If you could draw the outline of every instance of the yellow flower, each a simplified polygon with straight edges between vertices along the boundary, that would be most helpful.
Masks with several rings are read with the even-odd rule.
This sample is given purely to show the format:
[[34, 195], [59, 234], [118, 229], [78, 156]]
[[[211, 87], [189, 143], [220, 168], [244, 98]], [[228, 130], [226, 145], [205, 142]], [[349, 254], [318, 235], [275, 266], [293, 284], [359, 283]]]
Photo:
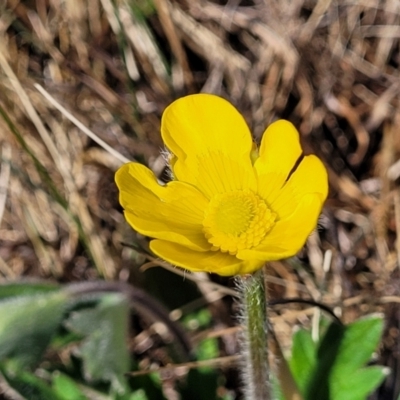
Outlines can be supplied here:
[[171, 153], [171, 166], [174, 180], [164, 185], [159, 184], [151, 170], [141, 164], [131, 162], [121, 167], [116, 174], [116, 182], [120, 191], [120, 201], [125, 211], [125, 216], [130, 225], [141, 234], [151, 237], [150, 248], [156, 255], [172, 264], [193, 271], [206, 271], [224, 275], [247, 274], [259, 269], [265, 262], [290, 257], [298, 252], [315, 226], [328, 192], [327, 173], [321, 161], [315, 155], [303, 156], [298, 133], [290, 122], [282, 120], [272, 123], [265, 132], [259, 149], [255, 149], [249, 129], [244, 119], [230, 103], [219, 97], [207, 94], [198, 94], [181, 98], [170, 105], [165, 111], [162, 118], [161, 131], [164, 142]]

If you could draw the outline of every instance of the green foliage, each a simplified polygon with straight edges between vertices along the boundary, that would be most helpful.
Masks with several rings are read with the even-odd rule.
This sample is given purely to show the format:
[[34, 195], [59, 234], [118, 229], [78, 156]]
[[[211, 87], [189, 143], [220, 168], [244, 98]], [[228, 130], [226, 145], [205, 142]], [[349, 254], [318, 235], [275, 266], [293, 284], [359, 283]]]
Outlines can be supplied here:
[[31, 366], [38, 362], [62, 320], [67, 298], [66, 293], [61, 292], [54, 292], [34, 293], [30, 295], [23, 295], [3, 298], [0, 304], [0, 359], [12, 359], [16, 367], [23, 368]]
[[300, 391], [306, 400], [364, 400], [382, 381], [386, 375], [385, 368], [376, 366], [372, 367], [364, 367], [371, 358], [373, 353], [377, 347], [383, 330], [383, 318], [375, 316], [371, 316], [359, 320], [351, 324], [344, 326], [332, 323], [319, 343], [314, 343], [309, 332], [301, 330], [294, 335], [293, 342], [292, 355], [289, 364]]
[[117, 294], [106, 294], [100, 300], [96, 307], [90, 309], [74, 312], [66, 322], [66, 326], [72, 331], [82, 335], [86, 338], [80, 347], [79, 353], [83, 360], [85, 376], [88, 381], [106, 381], [111, 382], [112, 388], [119, 393], [124, 393], [126, 388], [126, 383], [124, 375], [129, 369], [129, 356], [126, 348], [128, 327], [127, 326], [129, 311], [127, 300], [123, 295]]
[[[52, 284], [24, 282], [0, 285], [0, 371], [10, 390], [29, 400], [84, 400], [93, 398], [108, 400], [164, 400], [159, 379], [150, 376], [143, 376], [136, 379], [128, 379], [125, 374], [129, 371], [131, 362], [127, 344], [129, 308], [127, 297], [122, 293], [109, 293], [101, 291], [88, 295], [83, 291], [77, 295], [76, 291]], [[47, 351], [52, 354], [70, 348], [74, 349], [62, 363], [57, 357], [40, 365]]]
[[293, 336], [292, 356], [290, 363], [291, 370], [299, 389], [302, 393], [306, 393], [309, 378], [314, 370], [317, 362], [316, 356], [317, 350], [316, 345], [313, 341], [310, 333], [305, 330], [300, 330]]
[[[59, 396], [59, 394], [44, 381], [32, 373], [27, 371], [13, 371], [13, 368], [7, 368], [7, 366], [2, 366], [1, 371], [6, 381], [13, 389], [15, 391], [25, 398], [31, 400], [67, 400], [64, 398]], [[80, 400], [78, 397], [76, 400]]]
[[53, 389], [56, 394], [63, 400], [87, 400], [87, 398], [74, 380], [62, 373], [56, 372], [53, 377]]
[[24, 283], [16, 282], [12, 282], [5, 285], [0, 285], [0, 300], [9, 297], [20, 296], [25, 295], [42, 294], [48, 292], [55, 291], [59, 289], [58, 285], [50, 283], [44, 282]]
[[130, 400], [148, 400], [148, 396], [147, 398], [145, 391], [143, 389], [139, 389], [133, 393], [132, 394], [129, 399]]
[[[165, 400], [159, 375], [155, 373], [131, 378], [126, 374], [136, 363], [127, 349], [129, 312], [128, 298], [121, 292], [93, 292], [89, 295], [65, 286], [37, 283], [14, 283], [0, 286], [0, 371], [3, 379], [10, 389], [29, 400], [88, 400], [94, 398], [105, 400]], [[328, 326], [324, 335], [317, 344], [313, 341], [309, 332], [301, 330], [294, 334], [290, 369], [305, 400], [363, 400], [384, 380], [386, 369], [379, 366], [366, 366], [378, 345], [383, 328], [382, 317], [369, 316], [346, 326], [334, 324]], [[218, 400], [230, 398], [228, 392], [220, 391], [225, 385], [223, 375], [216, 369], [209, 366], [190, 370], [186, 377], [175, 386], [181, 398], [195, 400]], [[187, 315], [184, 320], [187, 329], [195, 331], [209, 329], [212, 325], [212, 316], [206, 308]], [[197, 360], [211, 360], [220, 356], [218, 339], [206, 338], [198, 343], [194, 351]], [[62, 358], [53, 355], [63, 353]]]
[[196, 352], [198, 360], [208, 360], [219, 357], [219, 350], [218, 343], [217, 339], [213, 338], [209, 338], [204, 340], [199, 344]]

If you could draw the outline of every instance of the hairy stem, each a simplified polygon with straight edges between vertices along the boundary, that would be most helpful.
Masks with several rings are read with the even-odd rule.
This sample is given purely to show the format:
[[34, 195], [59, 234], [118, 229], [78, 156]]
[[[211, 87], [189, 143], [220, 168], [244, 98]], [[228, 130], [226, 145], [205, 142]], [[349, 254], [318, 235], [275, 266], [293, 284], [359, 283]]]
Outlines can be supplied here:
[[267, 334], [267, 316], [266, 297], [264, 281], [262, 270], [251, 276], [241, 277], [238, 280], [238, 285], [242, 295], [242, 306], [241, 321], [243, 325], [243, 336], [241, 342], [241, 352], [243, 356], [243, 362], [241, 368], [241, 373], [244, 386], [245, 400], [271, 400], [271, 386], [268, 359]]

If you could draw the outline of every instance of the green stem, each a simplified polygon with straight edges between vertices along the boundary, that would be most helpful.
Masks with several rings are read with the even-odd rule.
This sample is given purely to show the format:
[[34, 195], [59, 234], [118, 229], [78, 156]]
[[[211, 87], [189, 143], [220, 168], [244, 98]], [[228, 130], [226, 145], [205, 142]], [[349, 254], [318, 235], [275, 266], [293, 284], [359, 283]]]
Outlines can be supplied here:
[[268, 359], [267, 330], [267, 316], [266, 297], [264, 281], [262, 269], [253, 275], [242, 277], [238, 279], [238, 285], [242, 294], [242, 311], [241, 320], [243, 327], [243, 335], [241, 343], [241, 352], [243, 356], [243, 363], [241, 369], [241, 373], [244, 386], [245, 400], [271, 400], [271, 383]]

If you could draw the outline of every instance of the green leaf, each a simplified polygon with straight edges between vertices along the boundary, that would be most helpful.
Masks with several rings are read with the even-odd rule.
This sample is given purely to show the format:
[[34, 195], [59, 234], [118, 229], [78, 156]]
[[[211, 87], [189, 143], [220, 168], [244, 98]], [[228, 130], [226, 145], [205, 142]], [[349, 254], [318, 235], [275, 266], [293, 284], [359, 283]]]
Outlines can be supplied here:
[[380, 385], [383, 380], [388, 374], [388, 369], [380, 366], [374, 366], [355, 371], [355, 372], [348, 377], [348, 379], [341, 379], [340, 383], [332, 385], [333, 389], [332, 395], [335, 400], [363, 400], [376, 388]]
[[330, 379], [332, 371], [336, 358], [340, 351], [340, 347], [345, 333], [346, 327], [335, 323], [331, 323], [320, 344], [318, 349], [315, 367], [306, 389], [304, 396], [307, 400], [335, 400], [331, 397], [330, 390]]
[[66, 375], [61, 373], [57, 371], [53, 376], [53, 389], [58, 396], [63, 400], [87, 400], [87, 398], [80, 389], [73, 379], [72, 379]]
[[381, 317], [371, 316], [359, 320], [347, 326], [343, 326], [333, 323], [329, 326], [322, 340], [314, 357], [313, 353], [312, 344], [306, 334], [296, 337], [293, 346], [293, 355], [290, 364], [297, 383], [304, 396], [308, 400], [364, 400], [380, 383], [385, 376], [387, 369], [380, 367], [364, 367], [371, 357], [379, 342], [383, 328], [383, 321]]
[[103, 381], [110, 382], [114, 390], [120, 394], [124, 393], [126, 389], [126, 381], [124, 375], [129, 369], [129, 355], [127, 349], [127, 339], [129, 310], [128, 303], [124, 295], [117, 294], [108, 294], [103, 296], [95, 308], [82, 310], [74, 312], [69, 319], [66, 324], [69, 329], [76, 333], [84, 335], [86, 338], [80, 348], [79, 352], [84, 364], [84, 370], [85, 376], [88, 381]]
[[139, 389], [133, 393], [132, 394], [129, 398], [129, 400], [148, 400], [148, 396], [147, 398], [145, 391], [143, 389]]
[[[210, 360], [219, 356], [219, 352], [218, 343], [217, 339], [213, 338], [209, 338], [200, 342], [197, 347], [195, 351], [197, 361], [198, 360]], [[199, 371], [205, 373], [210, 372], [214, 370], [214, 368], [206, 366], [208, 367], [202, 367], [198, 368]]]
[[59, 397], [57, 393], [48, 385], [41, 379], [37, 377], [33, 374], [29, 372], [20, 370], [16, 373], [15, 371], [11, 372], [6, 368], [1, 368], [4, 377], [11, 388], [28, 400], [64, 400], [63, 398]]
[[19, 296], [7, 298], [0, 301], [0, 360], [12, 358], [15, 364], [21, 367], [29, 367], [40, 361], [42, 355], [60, 324], [64, 315], [65, 308], [68, 297], [66, 293], [59, 291], [54, 292], [23, 296]]
[[371, 358], [379, 343], [383, 329], [383, 319], [378, 316], [369, 316], [369, 317], [361, 319], [347, 326], [330, 378], [330, 386], [332, 394], [334, 400], [362, 400], [366, 398], [369, 393], [379, 385], [386, 375], [384, 367], [376, 367], [362, 368]]
[[383, 318], [374, 315], [359, 320], [347, 326], [340, 347], [340, 351], [337, 355], [335, 363], [334, 373], [344, 375], [354, 371], [369, 361], [373, 353], [378, 346], [383, 329]]
[[303, 329], [296, 332], [293, 337], [292, 352], [291, 358], [289, 364], [291, 371], [299, 389], [303, 393], [304, 393], [308, 384], [316, 363], [317, 345], [312, 339], [311, 333]]
[[21, 296], [37, 294], [43, 294], [49, 292], [54, 291], [59, 289], [58, 285], [52, 283], [42, 282], [29, 283], [25, 282], [21, 283], [22, 282], [13, 282], [9, 283], [0, 285], [0, 301], [8, 297]]

